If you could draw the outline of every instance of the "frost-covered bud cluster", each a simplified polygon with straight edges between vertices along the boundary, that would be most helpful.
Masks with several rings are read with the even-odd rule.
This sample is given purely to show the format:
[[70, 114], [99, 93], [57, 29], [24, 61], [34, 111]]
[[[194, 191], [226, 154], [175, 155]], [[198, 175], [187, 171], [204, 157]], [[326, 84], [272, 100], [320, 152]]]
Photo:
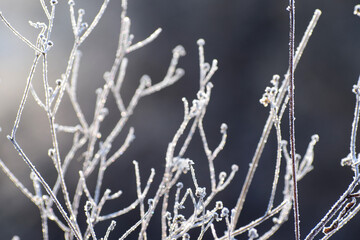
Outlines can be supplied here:
[[[131, 31], [132, 22], [128, 16], [127, 0], [121, 0], [122, 11], [119, 15], [119, 36], [117, 41], [118, 47], [114, 50], [113, 63], [104, 74], [95, 93], [96, 101], [90, 115], [80, 103], [78, 91], [82, 91], [81, 84], [77, 84], [81, 70], [82, 45], [99, 23], [106, 10], [110, 0], [103, 0], [96, 14], [91, 13], [86, 19], [90, 23], [84, 22], [87, 4], [80, 3], [84, 9], [77, 6], [79, 0], [68, 0], [67, 4], [57, 0], [39, 0], [46, 22], [29, 22], [36, 34], [34, 43], [15, 30], [0, 12], [0, 18], [10, 30], [35, 52], [35, 56], [9, 139], [20, 156], [30, 169], [33, 190], [27, 188], [28, 184], [22, 184], [0, 159], [0, 168], [10, 179], [40, 210], [43, 239], [50, 239], [51, 229], [48, 228], [48, 223], [59, 227], [66, 239], [96, 239], [109, 240], [111, 232], [111, 239], [139, 239], [180, 239], [187, 240], [198, 234], [194, 239], [222, 239], [234, 240], [238, 235], [248, 233], [249, 240], [260, 237], [254, 227], [268, 219], [277, 217], [271, 230], [259, 238], [268, 239], [288, 217], [292, 203], [292, 196], [289, 190], [293, 187], [289, 170], [289, 154], [285, 146], [281, 143], [280, 124], [282, 111], [277, 111], [280, 105], [287, 106], [282, 89], [279, 94], [279, 76], [275, 74], [260, 101], [264, 106], [271, 105], [270, 121], [266, 124], [258, 146], [262, 150], [274, 124], [277, 131], [278, 155], [274, 175], [272, 195], [264, 215], [244, 226], [237, 223], [262, 151], [257, 150], [249, 167], [248, 177], [239, 196], [236, 206], [226, 207], [217, 194], [230, 185], [239, 167], [233, 164], [230, 171], [217, 158], [225, 146], [227, 138], [227, 125], [223, 123], [220, 127], [221, 136], [216, 147], [212, 148], [214, 138], [208, 144], [207, 131], [203, 123], [213, 86], [211, 80], [218, 68], [218, 61], [214, 59], [208, 63], [205, 58], [205, 40], [200, 38], [197, 42], [199, 55], [199, 88], [191, 106], [184, 97], [184, 118], [168, 145], [161, 174], [158, 178], [154, 179], [155, 171], [152, 167], [146, 181], [142, 179], [146, 171], [140, 171], [140, 164], [133, 159], [136, 196], [124, 192], [125, 198], [133, 198], [129, 204], [113, 212], [102, 211], [111, 201], [124, 195], [121, 190], [111, 191], [103, 181], [107, 170], [118, 158], [126, 161], [128, 157], [123, 155], [135, 139], [134, 130], [128, 123], [141, 99], [176, 83], [184, 74], [184, 70], [178, 67], [179, 59], [186, 54], [185, 50], [180, 44], [173, 49], [169, 66], [163, 79], [151, 79], [149, 75], [143, 74], [133, 94], [123, 96], [126, 72], [128, 64], [128, 54], [147, 45], [159, 36], [162, 30], [158, 28], [146, 38], [134, 43], [135, 38]], [[17, 142], [15, 136], [20, 123], [27, 99], [33, 97], [48, 118], [51, 141], [42, 151], [48, 154], [48, 160], [57, 173], [56, 181], [48, 182], [22, 148], [21, 141]], [[61, 20], [70, 22], [73, 45], [65, 62], [65, 67], [59, 75], [54, 71], [49, 71], [48, 51], [53, 45], [52, 38], [55, 16], [62, 16], [57, 11], [64, 11], [69, 19]], [[312, 169], [313, 148], [319, 137], [314, 136], [311, 141], [302, 161], [297, 157], [299, 179]], [[58, 117], [64, 96], [71, 102], [75, 119], [70, 126], [62, 124]], [[284, 183], [283, 200], [278, 206], [274, 206], [280, 168], [283, 153], [287, 164]], [[204, 156], [196, 159], [188, 158], [188, 149], [196, 133], [200, 135]], [[121, 226], [112, 233], [116, 225], [117, 218], [136, 211], [138, 218], [128, 230]], [[320, 14], [318, 10], [312, 20], [298, 49], [301, 55]], [[161, 216], [161, 237], [148, 236], [153, 219]], [[207, 169], [210, 183], [204, 183], [203, 178], [197, 179], [195, 166]], [[72, 144], [70, 148], [63, 146], [59, 135], [64, 133], [71, 136]], [[98, 224], [107, 224], [107, 231], [102, 237], [96, 231]], [[227, 230], [220, 231], [225, 235], [218, 237], [217, 221], [222, 221]], [[76, 188], [68, 187], [68, 176], [74, 177], [77, 182]], [[42, 88], [33, 88], [33, 82], [39, 80], [38, 76], [42, 76]], [[78, 166], [78, 177], [68, 173], [69, 169]], [[106, 124], [111, 131], [104, 131], [104, 120], [109, 115], [113, 115]], [[345, 217], [350, 208], [348, 202], [341, 217]], [[359, 84], [353, 88], [359, 98]], [[353, 11], [359, 16], [359, 6]], [[128, 131], [125, 140], [123, 131]], [[108, 107], [116, 105], [114, 111]], [[56, 8], [64, 3], [66, 7]], [[82, 162], [73, 164], [77, 160]], [[179, 181], [184, 179], [185, 184]], [[106, 39], [110, 42], [114, 39]]]
[[354, 11], [353, 14], [359, 16], [360, 16], [360, 4], [359, 4], [354, 7]]
[[195, 195], [200, 198], [204, 198], [206, 195], [206, 189], [204, 186], [203, 188], [199, 187], [196, 189]]
[[357, 158], [357, 159], [355, 159], [355, 161], [352, 158], [351, 154], [349, 153], [347, 156], [341, 159], [341, 166], [352, 166], [357, 160], [358, 158], [359, 160], [360, 154], [359, 154]]
[[190, 170], [190, 165], [194, 164], [194, 162], [188, 158], [184, 158], [176, 157], [173, 160], [173, 164], [172, 171], [175, 172], [179, 170], [185, 174]]
[[[196, 116], [202, 112], [202, 111], [207, 105], [209, 101], [210, 97], [211, 89], [213, 86], [211, 82], [208, 82], [206, 86], [206, 90], [207, 91], [203, 90], [198, 91], [197, 95], [197, 99], [195, 99], [192, 101], [192, 105], [190, 111], [190, 115], [189, 115], [191, 118]], [[225, 126], [224, 127], [225, 129]]]
[[53, 48], [53, 43], [52, 41], [48, 39], [49, 34], [47, 25], [45, 23], [41, 22], [35, 22], [29, 21], [30, 26], [31, 26], [37, 29], [41, 29], [40, 33], [38, 35], [36, 46], [41, 52], [45, 52], [44, 53], [49, 51], [52, 46]]
[[261, 104], [265, 106], [266, 108], [269, 104], [273, 103], [271, 104], [275, 103], [276, 97], [277, 94], [279, 89], [278, 90], [279, 80], [280, 79], [279, 75], [274, 75], [271, 81], [269, 82], [271, 82], [273, 86], [271, 87], [266, 87], [265, 92], [260, 100], [259, 100]]
[[353, 85], [352, 92], [356, 94], [356, 95], [360, 95], [360, 87], [357, 83], [356, 85]]

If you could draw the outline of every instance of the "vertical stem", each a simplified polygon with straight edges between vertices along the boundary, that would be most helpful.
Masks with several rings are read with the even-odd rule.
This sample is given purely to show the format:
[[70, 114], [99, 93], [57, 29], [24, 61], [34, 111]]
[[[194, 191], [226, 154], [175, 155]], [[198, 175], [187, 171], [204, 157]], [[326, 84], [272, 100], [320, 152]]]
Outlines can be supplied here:
[[294, 105], [294, 50], [295, 28], [295, 0], [289, 0], [289, 17], [290, 21], [289, 36], [289, 68], [290, 78], [289, 95], [290, 99], [289, 106], [290, 143], [292, 164], [293, 186], [293, 202], [294, 214], [295, 236], [295, 240], [300, 240], [299, 212], [298, 199], [297, 179], [296, 174], [296, 170], [295, 147], [295, 128]]

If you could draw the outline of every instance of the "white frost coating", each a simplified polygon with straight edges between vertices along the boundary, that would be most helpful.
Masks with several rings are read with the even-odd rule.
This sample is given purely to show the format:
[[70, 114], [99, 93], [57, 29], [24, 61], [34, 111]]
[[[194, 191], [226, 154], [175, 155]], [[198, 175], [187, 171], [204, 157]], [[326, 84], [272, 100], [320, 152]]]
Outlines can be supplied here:
[[[78, 9], [75, 0], [68, 1], [68, 8], [74, 41], [65, 69], [58, 79], [48, 76], [48, 54], [51, 47], [55, 47], [50, 35], [54, 24], [56, 0], [46, 1], [40, 0], [41, 6], [48, 21], [43, 22], [30, 22], [31, 26], [37, 29], [38, 35], [34, 44], [14, 29], [0, 12], [0, 17], [9, 29], [36, 53], [26, 82], [26, 86], [9, 140], [32, 171], [31, 178], [34, 190], [27, 189], [6, 166], [0, 159], [0, 168], [10, 179], [40, 210], [43, 238], [50, 239], [47, 222], [52, 221], [64, 232], [65, 239], [98, 239], [97, 224], [106, 220], [107, 231], [102, 239], [133, 239], [136, 231], [138, 239], [150, 239], [147, 233], [155, 212], [161, 212], [161, 239], [190, 239], [190, 233], [197, 232], [197, 239], [203, 239], [210, 230], [214, 239], [233, 239], [238, 235], [248, 232], [249, 239], [254, 239], [260, 236], [254, 228], [271, 217], [275, 225], [259, 239], [267, 239], [287, 220], [291, 207], [291, 171], [289, 171], [289, 155], [285, 146], [282, 142], [280, 128], [281, 117], [287, 101], [283, 96], [288, 83], [279, 84], [280, 77], [276, 74], [271, 81], [271, 86], [266, 89], [261, 102], [265, 105], [270, 105], [269, 125], [275, 125], [278, 144], [277, 163], [283, 158], [286, 163], [282, 201], [278, 206], [273, 206], [276, 187], [274, 187], [269, 202], [268, 208], [263, 216], [243, 226], [236, 226], [238, 216], [241, 208], [232, 206], [224, 206], [225, 202], [215, 200], [220, 192], [230, 185], [239, 167], [233, 163], [231, 169], [223, 169], [221, 161], [221, 152], [225, 147], [228, 135], [228, 126], [224, 123], [220, 125], [220, 133], [216, 131], [218, 140], [208, 142], [207, 129], [204, 120], [211, 97], [213, 85], [211, 81], [219, 65], [217, 58], [207, 62], [205, 55], [205, 39], [197, 40], [199, 55], [199, 88], [196, 95], [189, 102], [184, 98], [184, 116], [168, 145], [163, 165], [157, 167], [161, 175], [155, 180], [155, 169], [143, 169], [142, 162], [133, 161], [136, 196], [130, 196], [118, 189], [113, 192], [105, 186], [105, 180], [110, 166], [114, 166], [117, 161], [127, 161], [126, 151], [136, 145], [134, 128], [127, 126], [141, 100], [175, 83], [184, 75], [184, 70], [178, 67], [186, 51], [180, 44], [173, 49], [169, 66], [162, 79], [152, 79], [145, 73], [138, 82], [138, 87], [129, 99], [123, 99], [122, 86], [128, 83], [126, 75], [129, 53], [138, 50], [155, 40], [163, 29], [158, 28], [146, 38], [133, 44], [135, 37], [130, 33], [131, 21], [127, 14], [127, 0], [122, 0], [122, 8], [118, 46], [114, 51], [114, 62], [104, 74], [95, 93], [96, 103], [91, 114], [84, 113], [77, 97], [78, 86], [81, 59], [80, 46], [91, 34], [105, 13], [110, 0], [104, 0], [95, 17], [88, 24], [84, 22], [86, 9]], [[51, 139], [50, 145], [42, 150], [48, 153], [49, 162], [56, 170], [57, 180], [51, 187], [15, 139], [29, 91], [48, 119]], [[60, 109], [65, 93], [69, 96], [70, 101], [75, 113], [76, 122], [67, 126], [57, 122], [58, 117], [61, 113]], [[299, 179], [312, 169], [315, 144], [318, 140], [318, 136], [313, 136], [308, 148], [298, 167]], [[67, 171], [75, 159], [81, 160], [77, 185], [73, 193], [67, 188]], [[192, 158], [187, 151], [194, 137], [198, 132], [204, 153], [202, 159]], [[136, 222], [129, 229], [115, 228], [115, 218], [127, 218], [130, 212], [138, 214]], [[317, 9], [294, 60], [298, 61], [320, 14]], [[104, 210], [111, 201], [124, 196], [132, 198], [129, 204], [109, 213]], [[118, 116], [110, 133], [102, 132], [102, 126], [109, 115]], [[36, 92], [32, 85], [35, 70], [42, 74], [44, 87]], [[59, 141], [58, 134], [66, 134], [73, 137], [70, 150], [64, 152], [63, 144]], [[196, 177], [198, 168], [204, 168], [209, 171], [209, 183], [205, 183]], [[338, 216], [347, 220], [358, 210], [354, 208], [343, 208]], [[223, 236], [217, 237], [217, 221], [223, 221], [222, 225], [227, 228]], [[273, 185], [277, 185], [280, 168], [277, 164], [275, 168]], [[350, 166], [357, 168], [358, 164], [350, 154]], [[111, 99], [115, 101], [118, 109], [109, 109]], [[248, 164], [251, 169], [257, 168], [258, 162]], [[182, 178], [190, 180], [191, 184], [179, 182]], [[268, 139], [261, 139], [260, 144], [264, 146]], [[358, 96], [360, 91], [357, 86], [354, 90]], [[82, 222], [81, 214], [85, 214], [86, 220]], [[349, 196], [354, 199], [358, 193]], [[119, 181], [124, 181], [119, 173]]]

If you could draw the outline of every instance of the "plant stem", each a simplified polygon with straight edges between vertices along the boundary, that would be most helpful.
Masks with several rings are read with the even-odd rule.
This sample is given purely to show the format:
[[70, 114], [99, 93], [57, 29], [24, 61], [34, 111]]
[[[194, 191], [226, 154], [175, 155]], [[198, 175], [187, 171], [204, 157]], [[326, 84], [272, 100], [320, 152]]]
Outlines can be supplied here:
[[295, 146], [295, 127], [294, 104], [294, 50], [295, 28], [295, 0], [289, 0], [289, 18], [290, 22], [289, 35], [289, 71], [290, 75], [289, 98], [290, 99], [289, 106], [289, 113], [290, 143], [292, 163], [293, 187], [293, 201], [294, 215], [295, 235], [295, 239], [298, 240], [300, 239], [299, 213], [297, 181], [296, 172]]

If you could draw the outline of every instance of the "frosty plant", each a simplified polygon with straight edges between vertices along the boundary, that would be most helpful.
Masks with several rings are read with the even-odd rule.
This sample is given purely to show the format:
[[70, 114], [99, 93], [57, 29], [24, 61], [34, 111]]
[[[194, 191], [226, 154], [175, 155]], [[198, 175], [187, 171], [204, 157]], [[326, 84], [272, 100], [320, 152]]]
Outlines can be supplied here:
[[[39, 1], [48, 22], [28, 22], [38, 32], [36, 43], [31, 42], [13, 27], [1, 12], [0, 17], [6, 26], [20, 39], [33, 50], [35, 54], [12, 130], [8, 138], [23, 160], [31, 170], [30, 179], [33, 184], [34, 190], [28, 189], [0, 159], [0, 167], [20, 191], [39, 208], [42, 226], [43, 239], [50, 239], [51, 233], [47, 224], [52, 220], [64, 233], [64, 239], [135, 239], [154, 239], [149, 233], [149, 225], [156, 211], [161, 213], [161, 239], [203, 239], [211, 237], [218, 240], [233, 239], [241, 234], [247, 234], [248, 239], [267, 239], [273, 235], [288, 218], [292, 208], [294, 208], [295, 224], [295, 239], [300, 240], [299, 209], [297, 198], [297, 184], [313, 167], [314, 147], [319, 138], [314, 134], [302, 159], [295, 151], [294, 118], [294, 72], [305, 48], [321, 14], [320, 10], [316, 10], [296, 51], [294, 47], [295, 19], [294, 1], [290, 1], [289, 9], [290, 17], [290, 35], [289, 68], [282, 81], [279, 75], [274, 75], [259, 102], [269, 109], [269, 114], [236, 204], [229, 209], [221, 201], [214, 201], [216, 195], [230, 185], [238, 169], [237, 165], [220, 172], [216, 170], [214, 161], [225, 146], [227, 135], [227, 124], [220, 125], [221, 138], [214, 149], [210, 149], [203, 123], [213, 86], [211, 80], [217, 69], [218, 62], [214, 59], [211, 63], [206, 62], [204, 54], [205, 41], [201, 39], [197, 40], [199, 55], [199, 89], [195, 98], [190, 104], [187, 99], [183, 98], [184, 112], [183, 120], [168, 145], [165, 157], [164, 171], [160, 181], [153, 186], [155, 170], [151, 169], [145, 181], [140, 178], [140, 167], [138, 161], [133, 161], [135, 172], [137, 198], [130, 204], [108, 214], [104, 214], [102, 210], [108, 201], [121, 197], [122, 190], [113, 191], [103, 186], [103, 179], [107, 169], [116, 161], [123, 157], [123, 153], [133, 145], [135, 129], [126, 125], [141, 99], [162, 90], [178, 81], [184, 74], [184, 70], [178, 67], [179, 59], [186, 54], [182, 45], [174, 48], [169, 66], [164, 78], [153, 83], [148, 75], [143, 75], [136, 90], [128, 101], [124, 101], [120, 91], [125, 81], [128, 60], [127, 56], [152, 42], [161, 32], [160, 27], [144, 40], [133, 43], [134, 36], [130, 33], [131, 22], [127, 14], [127, 0], [122, 0], [122, 7], [118, 46], [113, 64], [108, 72], [104, 72], [102, 87], [96, 90], [96, 101], [92, 121], [87, 121], [77, 98], [78, 75], [81, 61], [81, 47], [97, 25], [106, 11], [109, 0], [104, 1], [90, 25], [82, 20], [86, 9], [77, 9], [74, 0], [69, 0], [68, 5], [74, 42], [63, 74], [56, 80], [48, 76], [48, 53], [54, 45], [51, 36], [54, 25], [57, 0]], [[57, 181], [50, 185], [15, 138], [21, 121], [26, 102], [29, 97], [34, 99], [47, 116], [51, 138], [51, 148], [42, 150], [48, 153], [49, 161], [57, 172]], [[311, 231], [305, 239], [312, 239], [322, 232], [324, 240], [329, 238], [352, 218], [360, 209], [357, 199], [360, 195], [355, 189], [359, 183], [359, 157], [356, 153], [355, 143], [359, 119], [360, 81], [352, 88], [356, 96], [356, 102], [349, 155], [341, 161], [342, 165], [351, 166], [354, 172], [354, 179], [344, 193], [319, 223]], [[273, 126], [275, 130], [277, 143], [277, 154], [271, 193], [263, 215], [240, 227], [238, 223], [251, 184], [266, 142]], [[199, 133], [207, 160], [210, 179], [208, 184], [199, 182], [196, 175], [197, 160], [189, 157], [187, 151], [195, 134]], [[56, 120], [59, 108], [63, 101], [64, 95], [68, 95], [78, 122], [71, 126], [64, 125]], [[111, 112], [106, 108], [111, 95], [115, 101], [120, 117], [107, 135], [100, 131], [103, 121]], [[70, 193], [67, 186], [68, 178], [66, 174], [76, 156], [81, 156], [82, 168], [78, 169], [79, 174], [75, 191]], [[128, 229], [116, 225], [116, 220], [125, 216], [134, 209], [139, 209], [140, 214], [136, 223]], [[281, 120], [289, 103], [291, 128], [289, 150], [282, 133]], [[73, 136], [72, 146], [68, 152], [61, 151], [61, 143], [58, 138], [58, 133], [65, 133]], [[33, 87], [34, 74], [39, 67], [42, 71], [43, 93]], [[278, 189], [278, 183], [281, 175], [284, 179], [282, 200], [279, 205], [274, 204]], [[273, 226], [261, 233], [256, 230], [257, 226], [270, 219], [273, 221]], [[127, 135], [119, 148], [115, 148], [113, 143], [123, 131], [127, 131]], [[96, 232], [97, 224], [105, 221], [108, 225], [107, 231], [103, 233]], [[192, 183], [189, 187], [179, 181], [181, 176], [190, 178]], [[89, 176], [95, 176], [96, 182], [94, 186], [88, 186]], [[282, 161], [286, 165], [284, 174], [280, 172]], [[360, 6], [355, 6], [355, 14], [359, 15]], [[219, 230], [219, 225], [227, 227], [225, 232]], [[149, 188], [154, 188], [154, 194], [150, 197]], [[80, 215], [85, 215], [86, 221], [82, 222]], [[190, 231], [196, 227], [199, 231]], [[241, 187], [235, 185], [236, 191]]]
[[[221, 172], [217, 181], [213, 161], [226, 143], [226, 124], [221, 125], [222, 138], [217, 148], [213, 150], [209, 149], [202, 123], [210, 97], [212, 85], [209, 81], [217, 69], [217, 60], [213, 61], [211, 67], [204, 59], [204, 40], [198, 40], [200, 56], [200, 88], [196, 98], [191, 105], [184, 98], [184, 119], [169, 145], [166, 155], [166, 163], [164, 176], [154, 197], [146, 197], [156, 172], [152, 168], [144, 189], [142, 188], [138, 163], [134, 161], [137, 197], [131, 205], [105, 216], [101, 211], [107, 201], [120, 197], [121, 191], [113, 193], [108, 189], [102, 192], [102, 180], [107, 168], [119, 158], [131, 144], [134, 138], [134, 129], [130, 128], [122, 146], [109, 156], [113, 141], [120, 134], [141, 98], [154, 93], [174, 83], [183, 76], [184, 71], [177, 67], [179, 58], [186, 53], [181, 45], [174, 48], [170, 65], [163, 80], [152, 84], [149, 76], [145, 75], [140, 79], [140, 84], [126, 107], [120, 94], [128, 62], [126, 55], [146, 45], [155, 39], [162, 30], [158, 29], [146, 39], [137, 43], [132, 43], [133, 37], [130, 33], [130, 20], [127, 16], [127, 0], [122, 1], [122, 8], [119, 41], [114, 62], [109, 72], [104, 73], [105, 84], [96, 91], [97, 99], [92, 123], [87, 122], [77, 100], [77, 79], [81, 58], [80, 47], [96, 26], [106, 10], [109, 0], [105, 0], [91, 24], [83, 23], [84, 9], [76, 9], [74, 0], [68, 2], [74, 42], [66, 68], [60, 79], [53, 81], [48, 77], [48, 67], [47, 54], [53, 44], [50, 39], [54, 23], [57, 1], [52, 0], [49, 4], [42, 0], [41, 5], [48, 20], [48, 24], [40, 22], [29, 24], [39, 31], [36, 43], [32, 43], [14, 28], [1, 13], [0, 17], [8, 28], [36, 52], [11, 134], [8, 138], [30, 169], [34, 188], [34, 193], [27, 189], [1, 161], [1, 168], [21, 191], [39, 208], [41, 214], [43, 238], [49, 240], [48, 221], [54, 221], [64, 233], [65, 239], [97, 239], [94, 228], [97, 223], [108, 220], [112, 220], [103, 239], [108, 239], [110, 232], [114, 230], [116, 225], [115, 219], [139, 206], [140, 210], [139, 221], [129, 229], [119, 229], [120, 239], [124, 239], [135, 230], [139, 228], [139, 239], [147, 239], [147, 228], [158, 205], [162, 200], [162, 237], [167, 238], [186, 237], [189, 230], [196, 227], [201, 228], [201, 236], [208, 230], [214, 219], [219, 220], [221, 214], [216, 213], [223, 209], [222, 203], [218, 202], [207, 210], [216, 194], [221, 191], [230, 183], [238, 167], [234, 165], [228, 177], [225, 172]], [[52, 143], [52, 147], [46, 150], [58, 174], [57, 180], [53, 187], [49, 185], [16, 140], [16, 132], [20, 123], [25, 103], [30, 94], [44, 111], [49, 121]], [[192, 165], [193, 161], [184, 157], [195, 130], [199, 129], [210, 166], [212, 190], [208, 196], [204, 188], [198, 185]], [[104, 137], [104, 141], [99, 141], [101, 123], [109, 112], [105, 106], [110, 93], [115, 99], [121, 117], [108, 136]], [[78, 124], [74, 126], [65, 126], [55, 121], [59, 107], [65, 94], [69, 96], [73, 108], [78, 119]], [[82, 167], [79, 171], [78, 183], [72, 200], [66, 184], [65, 175], [75, 155], [82, 150]], [[63, 159], [60, 154], [58, 136], [58, 132], [73, 134], [73, 146]], [[31, 85], [38, 62], [42, 62], [44, 99]], [[182, 192], [182, 185], [178, 180], [180, 176], [190, 170], [195, 185]], [[180, 214], [184, 201], [192, 201], [194, 205], [193, 214], [187, 218]], [[85, 180], [98, 168], [95, 191], [91, 193]], [[177, 190], [173, 213], [168, 212], [168, 199], [170, 191], [175, 185]], [[175, 149], [189, 122], [191, 127], [179, 153], [175, 155]], [[85, 225], [78, 222], [79, 207], [83, 207], [87, 220]], [[86, 198], [86, 206], [80, 206], [81, 198]], [[58, 199], [59, 194], [63, 197], [65, 204], [61, 204]], [[54, 204], [61, 216], [52, 210]]]

